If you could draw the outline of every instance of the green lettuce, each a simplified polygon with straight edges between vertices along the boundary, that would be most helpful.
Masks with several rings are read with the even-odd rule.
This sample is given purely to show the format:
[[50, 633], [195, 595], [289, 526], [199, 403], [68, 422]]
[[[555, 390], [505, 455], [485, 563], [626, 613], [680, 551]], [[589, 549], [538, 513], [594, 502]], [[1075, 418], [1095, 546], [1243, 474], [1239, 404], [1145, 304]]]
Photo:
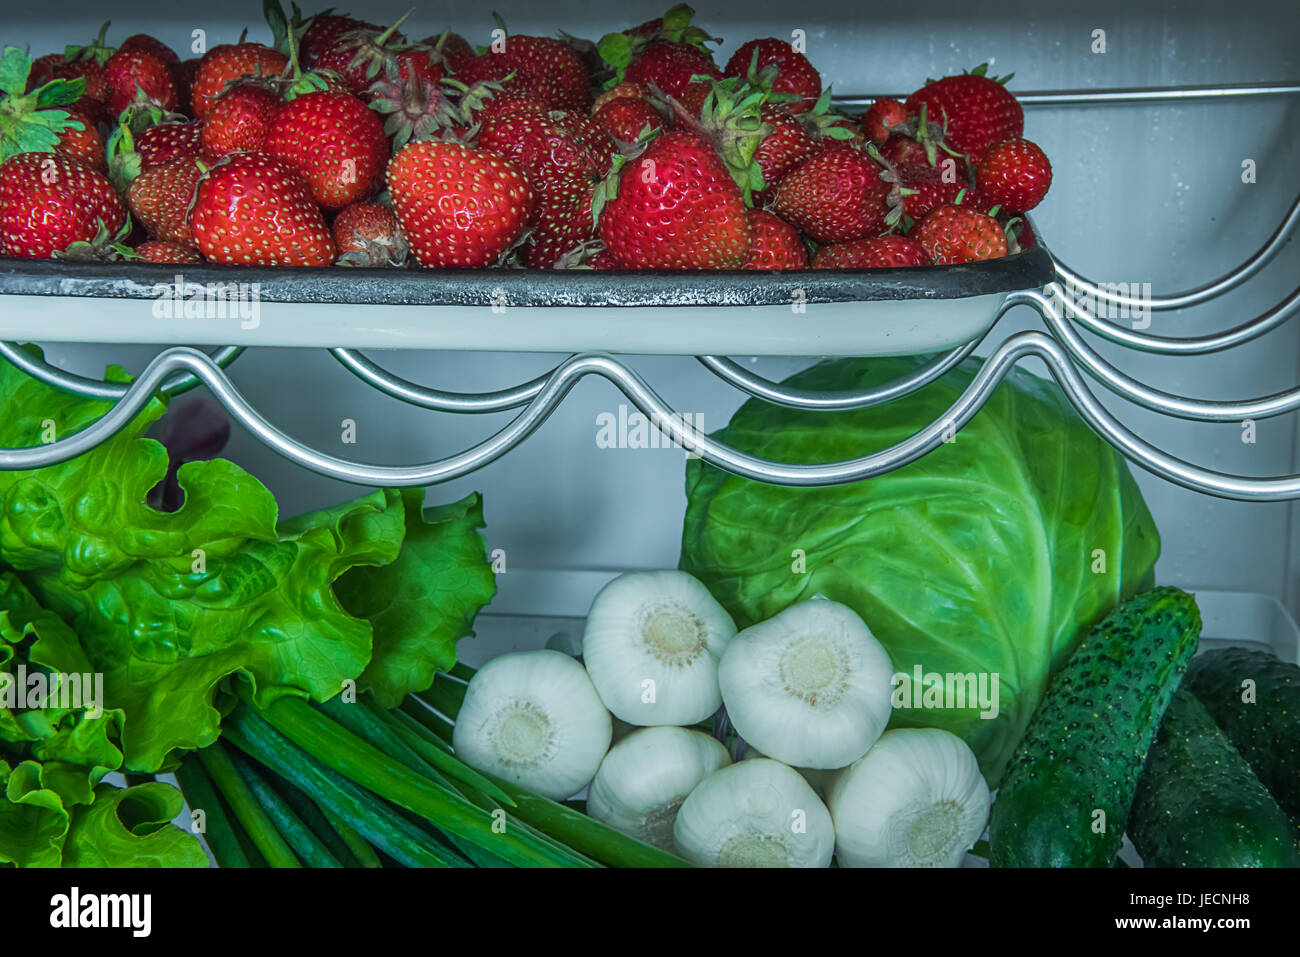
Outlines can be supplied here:
[[[680, 567], [698, 577], [743, 627], [770, 617], [794, 603], [820, 594], [855, 608], [889, 652], [909, 703], [915, 666], [925, 675], [997, 674], [998, 715], [982, 719], [978, 705], [959, 708], [896, 708], [891, 726], [937, 726], [952, 731], [970, 743], [991, 786], [996, 786], [1053, 670], [1063, 663], [1087, 629], [1125, 598], [1150, 586], [1160, 541], [1152, 519], [1124, 460], [1090, 431], [1054, 384], [1017, 370], [996, 391], [982, 411], [950, 442], [910, 466], [873, 479], [828, 488], [788, 489], [737, 478], [695, 459], [687, 463], [687, 498]], [[979, 368], [971, 359], [938, 382], [893, 403], [838, 414], [797, 411], [751, 399], [716, 437], [752, 454], [779, 461], [815, 464], [858, 457], [895, 444], [942, 416]], [[791, 386], [821, 390], [859, 389], [883, 383], [915, 368], [914, 359], [850, 360], [822, 363], [787, 380]]]

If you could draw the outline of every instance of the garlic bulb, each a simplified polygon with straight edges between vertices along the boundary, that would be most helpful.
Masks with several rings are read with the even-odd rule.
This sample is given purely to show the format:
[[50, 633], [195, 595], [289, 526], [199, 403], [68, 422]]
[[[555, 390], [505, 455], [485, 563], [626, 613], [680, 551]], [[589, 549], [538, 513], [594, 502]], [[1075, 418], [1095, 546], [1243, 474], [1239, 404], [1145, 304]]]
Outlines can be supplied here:
[[800, 774], [780, 762], [759, 758], [724, 767], [704, 779], [681, 805], [674, 826], [674, 846], [680, 855], [702, 867], [828, 867], [833, 854], [835, 838], [830, 813]]
[[855, 612], [840, 603], [818, 598], [796, 604], [768, 620], [741, 631], [728, 644], [719, 666], [719, 683], [729, 719], [743, 738], [763, 753], [792, 766], [814, 769], [841, 769], [861, 757], [883, 731], [891, 715], [892, 667], [889, 656]]
[[940, 729], [897, 729], [886, 732], [865, 756], [840, 773], [831, 788], [828, 804], [835, 825], [837, 858], [842, 867], [956, 867], [984, 829], [989, 813], [991, 795], [972, 751], [959, 737]]
[[716, 662], [736, 630], [731, 618], [700, 582], [684, 572], [670, 570], [624, 574], [607, 584], [595, 598], [587, 619], [582, 646], [583, 661], [602, 700], [614, 715], [634, 725], [691, 725], [703, 720], [716, 711], [720, 703]]
[[453, 745], [458, 755], [472, 767], [498, 776], [544, 796], [560, 801], [581, 790], [593, 777], [611, 741], [611, 720], [581, 663], [557, 651], [543, 650], [502, 655], [484, 665], [469, 683], [453, 734]]
[[587, 800], [587, 814], [626, 834], [665, 850], [672, 850], [674, 825], [678, 810], [689, 793], [707, 776], [730, 761], [725, 747], [715, 739], [701, 732], [675, 727], [661, 726], [635, 730], [609, 750], [591, 782]]

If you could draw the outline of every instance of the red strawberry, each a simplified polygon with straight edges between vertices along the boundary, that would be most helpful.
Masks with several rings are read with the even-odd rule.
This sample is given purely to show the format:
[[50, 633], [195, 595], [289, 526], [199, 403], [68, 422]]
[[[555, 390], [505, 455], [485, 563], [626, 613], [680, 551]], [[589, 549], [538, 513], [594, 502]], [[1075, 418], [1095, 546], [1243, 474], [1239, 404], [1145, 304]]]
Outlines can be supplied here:
[[237, 153], [209, 171], [201, 180], [191, 215], [191, 226], [198, 250], [211, 262], [248, 265], [326, 266], [335, 259], [333, 240], [309, 187], [289, 163], [263, 153]]
[[821, 96], [822, 86], [820, 74], [808, 59], [788, 42], [774, 38], [752, 40], [744, 44], [734, 53], [724, 69], [724, 75], [730, 77], [748, 77], [753, 66], [755, 73], [769, 65], [776, 64], [777, 72], [772, 87], [775, 92], [799, 95], [809, 106]]
[[395, 213], [390, 207], [376, 203], [358, 203], [344, 209], [336, 217], [332, 227], [340, 265], [371, 267], [400, 266], [404, 264], [410, 251]]
[[647, 45], [628, 65], [624, 75], [624, 80], [648, 84], [654, 83], [661, 91], [678, 99], [685, 94], [693, 76], [704, 75], [719, 80], [723, 76], [708, 54], [697, 47], [687, 43], [678, 43], [665, 40], [657, 40]]
[[271, 122], [284, 103], [280, 95], [258, 81], [245, 81], [230, 88], [215, 100], [201, 129], [201, 150], [203, 157], [217, 159], [235, 151], [262, 151]]
[[382, 27], [376, 24], [336, 15], [317, 15], [312, 20], [299, 45], [300, 61], [304, 67], [314, 67], [318, 58], [337, 43], [346, 34], [362, 31], [371, 31], [376, 34], [382, 32]]
[[954, 203], [963, 190], [969, 190], [967, 183], [955, 175], [947, 175], [939, 168], [922, 164], [899, 166], [898, 170], [902, 186], [911, 192], [905, 194], [903, 198], [905, 213], [917, 222], [937, 206]]
[[661, 132], [666, 124], [661, 114], [646, 99], [621, 98], [608, 102], [595, 112], [593, 116], [594, 122], [611, 137], [626, 143], [634, 143], [647, 127], [653, 132]]
[[982, 74], [982, 66], [972, 73], [948, 77], [929, 84], [908, 97], [905, 105], [911, 116], [918, 117], [924, 105], [926, 109], [927, 120], [944, 125], [946, 142], [955, 151], [969, 155], [973, 163], [978, 163], [989, 146], [1004, 139], [1021, 137], [1023, 133], [1023, 110], [1015, 98], [1001, 83]]
[[593, 115], [610, 102], [621, 99], [637, 99], [648, 100], [652, 93], [645, 84], [625, 81], [620, 83], [598, 95], [592, 106]]
[[395, 24], [385, 29], [365, 27], [344, 34], [334, 43], [322, 51], [314, 60], [313, 69], [320, 71], [330, 71], [342, 77], [348, 90], [360, 97], [373, 83], [384, 78], [389, 64], [395, 61], [398, 50], [405, 46], [406, 41]]
[[891, 187], [881, 177], [882, 168], [866, 154], [850, 146], [833, 143], [786, 175], [777, 190], [774, 200], [775, 211], [820, 243], [841, 242], [865, 237], [877, 233], [885, 226], [890, 210]]
[[777, 216], [762, 209], [750, 209], [747, 214], [751, 237], [751, 241], [748, 256], [742, 268], [748, 270], [795, 269], [807, 269], [808, 261], [807, 250], [797, 229]]
[[202, 149], [202, 133], [205, 121], [159, 124], [148, 128], [136, 139], [135, 148], [141, 158], [141, 169], [146, 170], [178, 157], [198, 157]]
[[461, 106], [468, 111], [470, 120], [482, 128], [500, 118], [519, 113], [529, 113], [542, 116], [549, 112], [544, 102], [535, 95], [521, 90], [503, 89], [490, 81], [485, 84], [474, 87], [462, 98]]
[[1034, 208], [1042, 201], [1051, 185], [1052, 175], [1051, 165], [1044, 151], [1030, 140], [1012, 139], [995, 144], [985, 154], [977, 169], [976, 182], [981, 194], [990, 202], [1000, 206], [1009, 213], [1022, 213]]
[[73, 109], [97, 122], [107, 117], [108, 102], [110, 90], [104, 66], [94, 60], [78, 60], [65, 63], [55, 71], [57, 77], [74, 80], [83, 77], [86, 81], [85, 94], [72, 106]]
[[761, 108], [760, 117], [771, 129], [754, 152], [754, 159], [760, 167], [767, 190], [772, 190], [796, 167], [819, 150], [818, 143], [796, 116], [783, 107], [769, 104]]
[[381, 119], [358, 99], [348, 94], [322, 91], [301, 96], [282, 107], [272, 121], [266, 137], [265, 151], [294, 165], [309, 184], [318, 203], [327, 210], [337, 210], [369, 197], [380, 189], [390, 150]]
[[195, 264], [204, 262], [199, 250], [190, 244], [166, 240], [147, 240], [134, 248], [136, 261], [154, 263], [177, 264]]
[[565, 113], [552, 112], [548, 117], [522, 114], [506, 117], [484, 127], [478, 137], [478, 146], [509, 158], [523, 173], [536, 199], [527, 225], [533, 230], [532, 243], [525, 254], [529, 266], [551, 268], [562, 255], [594, 235], [592, 204], [594, 189], [609, 172], [614, 144], [592, 120], [576, 110]]
[[413, 141], [401, 149], [389, 163], [387, 178], [399, 220], [417, 260], [425, 267], [481, 267], [492, 263], [518, 238], [531, 212], [534, 197], [522, 173], [507, 159], [460, 144], [436, 141]]
[[131, 104], [144, 102], [155, 104], [167, 111], [174, 111], [180, 103], [171, 70], [165, 62], [152, 54], [138, 50], [120, 50], [111, 57], [105, 67], [106, 75], [110, 90], [108, 109], [111, 116], [117, 116]]
[[[60, 133], [56, 151], [80, 160], [101, 173], [106, 172], [107, 166], [104, 142], [95, 125], [90, 119], [68, 109], [70, 125], [66, 125]], [[74, 123], [81, 123], [81, 129], [75, 128]]]
[[134, 218], [145, 230], [151, 238], [192, 244], [193, 238], [189, 222], [189, 209], [203, 171], [193, 157], [178, 157], [144, 171], [133, 180], [126, 193], [126, 201]]
[[884, 146], [892, 132], [891, 128], [907, 122], [908, 114], [904, 104], [895, 99], [878, 99], [871, 105], [861, 119], [861, 125], [868, 138], [878, 146]]
[[912, 234], [935, 264], [952, 264], [999, 258], [1007, 254], [1008, 247], [1002, 226], [992, 217], [962, 206], [946, 205], [934, 209], [915, 227]]
[[119, 46], [117, 52], [130, 51], [138, 51], [150, 54], [170, 67], [174, 67], [180, 63], [180, 58], [170, 47], [148, 34], [135, 34], [124, 40]]
[[67, 62], [64, 53], [50, 53], [39, 57], [32, 61], [31, 68], [28, 76], [27, 91], [31, 91], [36, 89], [53, 79], [58, 75], [57, 71]]
[[[499, 81], [508, 88], [526, 91], [541, 99], [549, 109], [577, 109], [585, 111], [591, 106], [591, 94], [586, 68], [580, 56], [570, 47], [557, 39], [523, 35], [508, 35], [499, 48], [495, 45], [487, 53], [468, 64], [456, 76], [468, 85], [485, 79]], [[511, 80], [504, 79], [513, 73]]]
[[654, 139], [639, 157], [627, 163], [618, 176], [618, 194], [604, 204], [599, 217], [599, 234], [609, 250], [626, 269], [726, 269], [742, 267], [747, 257], [750, 241], [745, 207], [738, 185], [707, 140], [691, 132], [672, 132]]
[[811, 265], [816, 269], [866, 269], [923, 266], [930, 264], [930, 257], [917, 241], [905, 236], [892, 234], [827, 245], [820, 247]]
[[125, 221], [126, 210], [106, 177], [77, 160], [57, 153], [28, 152], [15, 155], [0, 165], [0, 255], [24, 258], [48, 258], [78, 242], [91, 242], [100, 231], [101, 222], [110, 234], [116, 233]]
[[190, 116], [193, 112], [193, 87], [196, 75], [201, 62], [200, 58], [191, 58], [183, 61], [171, 67], [172, 76], [177, 90], [178, 104], [177, 111]]
[[216, 99], [230, 82], [245, 76], [255, 76], [270, 77], [278, 75], [285, 67], [288, 61], [286, 56], [262, 44], [256, 43], [242, 43], [234, 45], [223, 45], [211, 48], [203, 58], [196, 72], [193, 87], [193, 104], [195, 117], [202, 120], [206, 117]]

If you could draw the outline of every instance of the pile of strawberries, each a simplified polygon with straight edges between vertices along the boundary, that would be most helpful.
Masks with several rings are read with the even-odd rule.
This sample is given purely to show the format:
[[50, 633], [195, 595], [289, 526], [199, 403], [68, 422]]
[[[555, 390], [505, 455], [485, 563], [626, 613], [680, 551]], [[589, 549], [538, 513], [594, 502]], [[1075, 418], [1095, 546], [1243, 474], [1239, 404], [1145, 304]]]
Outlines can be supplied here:
[[861, 117], [836, 110], [815, 66], [789, 42], [770, 38], [744, 42], [721, 68], [710, 51], [719, 41], [691, 22], [691, 9], [681, 4], [658, 19], [593, 42], [493, 32], [492, 46], [478, 50], [450, 31], [413, 43], [399, 30], [328, 13], [289, 17], [273, 1], [266, 6], [272, 41], [223, 44], [187, 61], [153, 37], [136, 34], [112, 49], [104, 39], [34, 59], [12, 46], [0, 58], [0, 256], [247, 265], [585, 268], [606, 269], [849, 269], [960, 263], [1006, 256], [1031, 242], [1020, 216], [1043, 200], [1052, 177], [1044, 151], [1023, 137], [1023, 111], [1012, 94], [982, 69], [929, 82], [904, 101], [879, 100]]

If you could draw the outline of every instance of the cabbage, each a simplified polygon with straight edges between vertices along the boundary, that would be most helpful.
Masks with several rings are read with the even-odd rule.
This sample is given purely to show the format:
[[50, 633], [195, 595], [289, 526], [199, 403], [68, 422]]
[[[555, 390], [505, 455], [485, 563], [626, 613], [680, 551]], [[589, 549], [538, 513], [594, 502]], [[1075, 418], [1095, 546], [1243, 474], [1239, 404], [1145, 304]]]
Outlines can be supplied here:
[[[687, 463], [687, 497], [680, 567], [700, 579], [742, 627], [767, 619], [794, 603], [820, 594], [855, 608], [890, 653], [899, 681], [891, 727], [940, 727], [957, 734], [971, 746], [990, 785], [995, 787], [1054, 670], [1064, 662], [1087, 629], [1126, 597], [1150, 587], [1160, 542], [1153, 520], [1123, 459], [1089, 430], [1054, 384], [1017, 369], [955, 440], [905, 468], [870, 480], [835, 487], [799, 489], [771, 486], [730, 475], [695, 459]], [[750, 399], [716, 437], [744, 451], [780, 462], [821, 463], [856, 457], [893, 445], [941, 416], [978, 371], [979, 361], [969, 360], [941, 380], [905, 398], [876, 408], [838, 413], [797, 411]], [[914, 359], [848, 359], [819, 364], [787, 380], [791, 386], [822, 390], [856, 389], [885, 382], [914, 368]], [[951, 692], [972, 687], [947, 675], [984, 677], [987, 692], [997, 691], [997, 716], [984, 718], [975, 701], [916, 694], [938, 679]], [[910, 680], [920, 665], [922, 688]]]

